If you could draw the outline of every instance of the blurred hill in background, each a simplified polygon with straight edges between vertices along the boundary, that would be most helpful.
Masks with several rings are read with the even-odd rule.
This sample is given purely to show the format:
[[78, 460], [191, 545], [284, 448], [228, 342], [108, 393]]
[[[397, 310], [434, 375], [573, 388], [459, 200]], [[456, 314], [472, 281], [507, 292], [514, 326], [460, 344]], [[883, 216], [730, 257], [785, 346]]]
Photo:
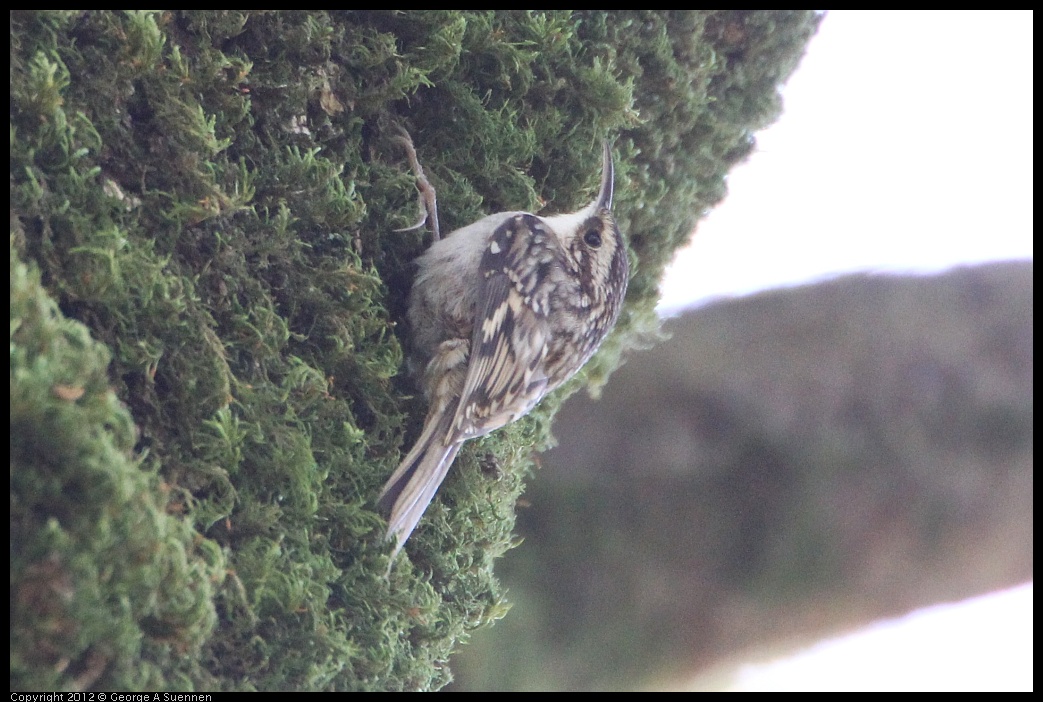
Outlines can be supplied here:
[[797, 644], [934, 603], [959, 599], [1032, 579], [1033, 397], [1032, 262], [1015, 262], [960, 269], [933, 277], [856, 276], [709, 305], [667, 323], [671, 340], [629, 359], [596, 402], [579, 395], [563, 406], [554, 429], [562, 445], [546, 454], [519, 511], [519, 532], [526, 542], [505, 559], [500, 570], [516, 610], [494, 628], [480, 632], [453, 660], [459, 689], [619, 689], [690, 675], [746, 651]]

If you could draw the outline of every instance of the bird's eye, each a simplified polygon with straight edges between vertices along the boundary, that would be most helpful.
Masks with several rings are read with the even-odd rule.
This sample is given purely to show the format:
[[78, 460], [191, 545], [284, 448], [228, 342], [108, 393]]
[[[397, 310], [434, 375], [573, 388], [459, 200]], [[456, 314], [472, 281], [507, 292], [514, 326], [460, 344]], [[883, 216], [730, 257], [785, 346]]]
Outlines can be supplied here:
[[592, 248], [596, 248], [600, 247], [602, 240], [600, 233], [597, 229], [588, 229], [583, 238], [586, 244]]

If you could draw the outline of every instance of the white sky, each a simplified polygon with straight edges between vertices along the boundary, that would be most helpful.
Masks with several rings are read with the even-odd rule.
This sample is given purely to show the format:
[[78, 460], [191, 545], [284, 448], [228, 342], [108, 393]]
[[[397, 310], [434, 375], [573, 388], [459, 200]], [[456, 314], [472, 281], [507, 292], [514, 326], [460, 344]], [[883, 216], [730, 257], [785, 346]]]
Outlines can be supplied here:
[[729, 197], [701, 223], [691, 246], [678, 254], [663, 283], [660, 311], [667, 313], [694, 303], [861, 270], [933, 271], [964, 262], [1032, 257], [1032, 12], [833, 11], [825, 18], [802, 63], [783, 91], [785, 110], [778, 123], [757, 135], [758, 151], [729, 176]]
[[[1032, 12], [833, 11], [827, 16], [799, 68], [784, 89], [785, 113], [775, 125], [758, 135], [758, 151], [729, 177], [729, 198], [701, 223], [691, 246], [679, 253], [662, 284], [661, 314], [717, 298], [801, 283], [854, 271], [937, 271], [956, 264], [1032, 257], [1032, 99]], [[958, 605], [929, 609], [846, 638], [818, 645], [783, 664], [748, 667], [739, 672], [736, 690], [1032, 689], [1032, 585]]]
[[[730, 690], [737, 691], [981, 691], [1030, 691], [1033, 687], [1033, 644], [1032, 640], [1033, 586], [1029, 584], [957, 604], [932, 607], [903, 618], [881, 622], [857, 634], [822, 642], [786, 660], [762, 665], [748, 665], [738, 670]], [[1012, 627], [1011, 612], [1019, 612], [1019, 621]]]

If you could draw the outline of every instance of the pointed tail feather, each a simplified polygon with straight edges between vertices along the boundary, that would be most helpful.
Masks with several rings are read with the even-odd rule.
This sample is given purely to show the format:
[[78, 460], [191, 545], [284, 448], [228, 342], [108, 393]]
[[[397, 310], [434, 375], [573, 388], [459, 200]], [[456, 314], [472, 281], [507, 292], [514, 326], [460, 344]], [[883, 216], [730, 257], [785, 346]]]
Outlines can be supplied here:
[[443, 442], [452, 419], [452, 413], [443, 413], [437, 418], [429, 416], [422, 433], [416, 444], [389, 479], [382, 490], [378, 503], [383, 508], [390, 506], [388, 538], [397, 541], [392, 558], [397, 554], [416, 526], [445, 477], [461, 445], [459, 441], [448, 445]]

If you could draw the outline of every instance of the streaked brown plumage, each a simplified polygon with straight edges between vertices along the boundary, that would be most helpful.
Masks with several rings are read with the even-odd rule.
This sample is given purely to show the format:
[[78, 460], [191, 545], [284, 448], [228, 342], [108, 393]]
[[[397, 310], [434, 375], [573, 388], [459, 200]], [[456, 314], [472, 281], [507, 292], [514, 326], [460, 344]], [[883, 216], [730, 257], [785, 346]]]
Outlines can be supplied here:
[[[547, 394], [575, 374], [589, 359], [616, 322], [626, 291], [629, 269], [625, 243], [611, 212], [614, 172], [611, 151], [605, 143], [600, 191], [593, 202], [578, 212], [545, 218], [519, 211], [493, 214], [437, 240], [421, 257], [409, 304], [413, 349], [424, 367], [423, 388], [430, 404], [422, 433], [382, 490], [380, 502], [390, 509], [388, 538], [396, 541], [395, 553], [401, 549], [428, 506], [464, 441], [493, 431], [525, 415]], [[433, 195], [406, 134], [406, 146], [431, 213], [435, 208]]]

